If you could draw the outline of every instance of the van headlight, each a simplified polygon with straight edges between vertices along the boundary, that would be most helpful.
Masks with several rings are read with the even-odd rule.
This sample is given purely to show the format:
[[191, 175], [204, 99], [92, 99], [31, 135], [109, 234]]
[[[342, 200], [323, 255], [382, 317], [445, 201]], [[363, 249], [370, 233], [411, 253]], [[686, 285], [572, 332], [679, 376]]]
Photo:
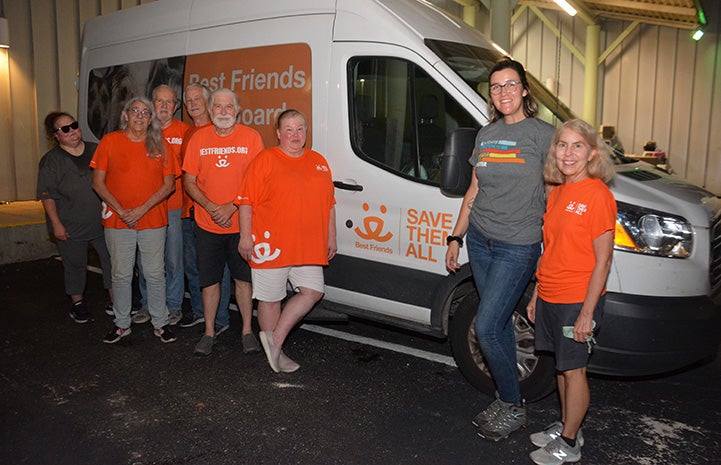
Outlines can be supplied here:
[[693, 230], [691, 224], [682, 217], [640, 207], [617, 201], [618, 214], [615, 229], [615, 249], [653, 255], [680, 258], [686, 258], [691, 255], [693, 248]]

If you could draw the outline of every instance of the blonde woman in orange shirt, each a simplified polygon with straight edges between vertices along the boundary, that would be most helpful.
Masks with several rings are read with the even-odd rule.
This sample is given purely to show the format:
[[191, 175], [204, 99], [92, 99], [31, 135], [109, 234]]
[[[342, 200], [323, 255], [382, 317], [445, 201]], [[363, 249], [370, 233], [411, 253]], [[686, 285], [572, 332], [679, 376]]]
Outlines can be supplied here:
[[605, 184], [612, 179], [614, 172], [608, 148], [592, 126], [580, 119], [565, 122], [555, 133], [545, 164], [544, 175], [546, 182], [554, 187], [548, 197], [543, 230], [544, 251], [538, 265], [536, 290], [527, 308], [529, 319], [535, 323], [535, 350], [554, 352], [556, 363], [558, 389], [561, 405], [561, 420], [551, 424], [543, 431], [531, 435], [530, 440], [538, 449], [530, 454], [531, 459], [538, 465], [556, 465], [580, 460], [584, 441], [580, 428], [589, 405], [590, 394], [586, 376], [586, 369], [591, 350], [594, 328], [602, 323], [605, 294], [605, 284], [611, 267], [617, 209], [613, 195]]
[[[283, 352], [283, 345], [289, 333], [324, 295], [323, 267], [335, 255], [337, 248], [336, 240], [334, 187], [328, 163], [322, 155], [306, 148], [307, 119], [299, 112], [293, 109], [282, 112], [277, 119], [276, 130], [280, 145], [260, 152], [249, 167], [241, 187], [239, 198], [240, 237], [239, 252], [251, 265], [254, 298], [258, 299], [258, 321], [261, 329], [260, 339], [270, 365], [274, 372], [293, 372], [300, 367]], [[281, 301], [287, 297], [286, 287], [288, 280], [296, 292], [281, 309]]]

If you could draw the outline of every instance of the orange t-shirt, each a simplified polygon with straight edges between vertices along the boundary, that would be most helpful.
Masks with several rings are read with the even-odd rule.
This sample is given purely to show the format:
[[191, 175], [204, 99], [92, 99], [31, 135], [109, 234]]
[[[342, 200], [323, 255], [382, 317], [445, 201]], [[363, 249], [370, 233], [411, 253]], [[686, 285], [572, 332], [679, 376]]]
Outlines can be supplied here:
[[[177, 119], [173, 119], [170, 125], [162, 131], [166, 144], [169, 149], [166, 156], [172, 155], [176, 166], [181, 167], [181, 162], [180, 153], [183, 142], [189, 127], [187, 124]], [[175, 190], [170, 196], [167, 201], [168, 206], [168, 210], [174, 210], [182, 208], [183, 197], [182, 180], [182, 175], [176, 179]]]
[[613, 195], [605, 184], [599, 179], [588, 178], [575, 183], [567, 183], [553, 189], [548, 198], [543, 228], [544, 250], [541, 257], [537, 274], [539, 296], [546, 302], [559, 304], [582, 303], [585, 299], [592, 271], [596, 263], [592, 241], [608, 230], [614, 233], [617, 209]]
[[[180, 165], [182, 168], [185, 157], [188, 142], [194, 133], [198, 131], [199, 129], [213, 125], [212, 123], [208, 123], [201, 126], [190, 126], [184, 137], [180, 152]], [[190, 218], [190, 210], [193, 205], [193, 200], [187, 193], [183, 187], [182, 194], [183, 198], [181, 218]]]
[[[242, 125], [237, 125], [232, 133], [224, 137], [217, 135], [214, 126], [200, 128], [189, 140], [183, 163], [183, 171], [197, 178], [197, 186], [210, 201], [219, 205], [235, 202], [242, 180], [251, 161], [264, 148], [261, 136], [256, 130]], [[223, 228], [215, 223], [208, 212], [202, 206], [195, 204], [195, 219], [198, 226], [207, 231], [219, 234], [239, 233], [239, 225], [237, 211], [231, 216], [232, 224], [230, 228]]]
[[[105, 183], [108, 189], [125, 209], [135, 208], [141, 205], [163, 186], [164, 177], [170, 175], [178, 176], [179, 170], [172, 157], [167, 156], [154, 158], [148, 157], [144, 142], [132, 142], [123, 131], [119, 130], [105, 135], [101, 140], [90, 164], [91, 168], [106, 172]], [[161, 201], [141, 218], [134, 229], [138, 230], [160, 228], [168, 224], [167, 201]], [[110, 207], [103, 203], [103, 226], [107, 228], [128, 229], [128, 227]], [[169, 149], [166, 143], [166, 154]]]
[[257, 269], [304, 265], [328, 265], [328, 236], [330, 212], [335, 203], [331, 171], [325, 158], [317, 152], [306, 149], [300, 158], [289, 157], [277, 146], [260, 153], [249, 167], [242, 185], [238, 198], [240, 204], [253, 206], [252, 229], [255, 246], [250, 266]]

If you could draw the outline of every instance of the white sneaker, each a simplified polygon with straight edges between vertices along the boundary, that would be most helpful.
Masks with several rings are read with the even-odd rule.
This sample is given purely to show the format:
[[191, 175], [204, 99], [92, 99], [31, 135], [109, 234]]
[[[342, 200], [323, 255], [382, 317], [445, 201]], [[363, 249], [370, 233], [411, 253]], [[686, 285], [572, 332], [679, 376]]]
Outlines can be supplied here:
[[575, 447], [570, 446], [560, 437], [555, 439], [542, 448], [530, 453], [531, 460], [538, 465], [560, 465], [569, 462], [578, 462], [581, 458], [581, 447], [577, 441]]
[[[545, 446], [552, 441], [560, 437], [563, 429], [563, 422], [557, 421], [546, 427], [543, 431], [531, 434], [529, 438], [534, 445], [541, 448]], [[584, 447], [584, 440], [581, 428], [579, 430], [576, 437], [576, 440], [580, 447]]]

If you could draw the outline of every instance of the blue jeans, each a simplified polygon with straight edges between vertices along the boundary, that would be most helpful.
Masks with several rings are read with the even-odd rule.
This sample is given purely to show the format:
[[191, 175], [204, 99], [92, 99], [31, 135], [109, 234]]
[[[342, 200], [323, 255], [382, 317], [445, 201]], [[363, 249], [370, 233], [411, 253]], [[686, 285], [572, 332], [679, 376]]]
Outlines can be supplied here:
[[[193, 217], [182, 219], [183, 241], [183, 257], [185, 274], [188, 284], [188, 289], [190, 294], [191, 308], [193, 313], [202, 317], [204, 314], [202, 300], [202, 294], [199, 285], [199, 280], [196, 250], [196, 241], [194, 232], [195, 224]], [[229, 324], [230, 320], [228, 309], [231, 292], [231, 281], [229, 269], [226, 264], [224, 269], [223, 276], [221, 280], [221, 291], [219, 305], [217, 311], [215, 323], [220, 326], [225, 326]]]
[[108, 250], [110, 254], [112, 267], [112, 285], [114, 301], [115, 325], [121, 328], [129, 328], [131, 324], [132, 285], [133, 271], [136, 259], [136, 248], [140, 251], [138, 255], [142, 263], [143, 275], [147, 283], [148, 301], [148, 308], [154, 328], [158, 329], [168, 324], [168, 310], [166, 306], [164, 255], [166, 227], [142, 230], [105, 228], [105, 236]]
[[[165, 266], [166, 288], [166, 303], [168, 310], [180, 310], [184, 297], [184, 267], [183, 232], [181, 218], [181, 209], [177, 209], [168, 211], [168, 222], [167, 233], [165, 243]], [[139, 276], [139, 288], [141, 296], [141, 302], [142, 308], [147, 308], [146, 285], [142, 270], [142, 260], [138, 260]]]
[[517, 404], [521, 402], [521, 398], [516, 359], [516, 344], [512, 320], [512, 314], [532, 275], [536, 268], [541, 249], [541, 242], [529, 245], [514, 245], [487, 238], [471, 225], [468, 230], [466, 240], [471, 268], [480, 299], [476, 322], [476, 335], [483, 354], [494, 380], [501, 401]]

